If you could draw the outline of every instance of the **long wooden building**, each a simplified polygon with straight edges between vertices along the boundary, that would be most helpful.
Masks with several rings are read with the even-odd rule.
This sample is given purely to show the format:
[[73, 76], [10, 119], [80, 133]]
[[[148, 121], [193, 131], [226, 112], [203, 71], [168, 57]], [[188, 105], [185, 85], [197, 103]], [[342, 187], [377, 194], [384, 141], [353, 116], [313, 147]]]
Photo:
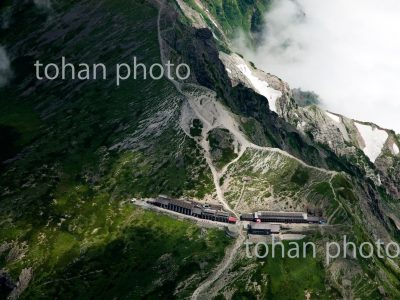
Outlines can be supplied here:
[[259, 222], [274, 223], [294, 223], [315, 224], [322, 224], [326, 221], [322, 218], [314, 216], [310, 216], [306, 213], [302, 212], [289, 212], [267, 211], [262, 211], [249, 214], [244, 214], [239, 218], [243, 221]]
[[278, 234], [280, 231], [280, 225], [276, 224], [260, 223], [254, 222], [250, 222], [252, 223], [248, 224], [247, 230], [249, 234], [258, 235], [265, 235]]
[[202, 219], [226, 223], [231, 223], [233, 224], [237, 222], [237, 219], [229, 214], [229, 212], [224, 211], [220, 205], [203, 204], [195, 201], [187, 200], [174, 199], [168, 198], [164, 196], [159, 196], [158, 198], [153, 200], [149, 200], [148, 203], [168, 210]]

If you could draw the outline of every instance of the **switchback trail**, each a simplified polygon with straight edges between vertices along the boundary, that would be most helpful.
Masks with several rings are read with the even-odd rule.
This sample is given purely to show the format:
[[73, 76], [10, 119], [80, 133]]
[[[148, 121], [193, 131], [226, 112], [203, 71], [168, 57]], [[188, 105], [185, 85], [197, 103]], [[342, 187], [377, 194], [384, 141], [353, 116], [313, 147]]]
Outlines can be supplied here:
[[[337, 174], [336, 172], [308, 165], [303, 161], [278, 148], [261, 147], [250, 142], [246, 136], [240, 130], [233, 115], [220, 103], [215, 98], [215, 92], [195, 84], [179, 82], [171, 78], [166, 78], [173, 84], [177, 90], [187, 101], [192, 110], [203, 123], [202, 137], [200, 141], [196, 140], [199, 145], [203, 148], [206, 161], [211, 171], [218, 201], [223, 205], [226, 210], [232, 212], [239, 220], [239, 215], [237, 211], [231, 208], [224, 198], [224, 194], [220, 182], [228, 170], [230, 166], [239, 161], [247, 149], [251, 149], [274, 152], [292, 159], [304, 166], [333, 176]], [[234, 136], [240, 146], [240, 150], [237, 157], [220, 170], [217, 169], [212, 160], [210, 153], [210, 147], [207, 136], [211, 130], [220, 126], [225, 127]], [[228, 248], [222, 261], [215, 269], [207, 279], [201, 283], [191, 296], [191, 300], [202, 299], [207, 299], [206, 290], [227, 271], [232, 264], [239, 249], [243, 245], [245, 238], [240, 221], [238, 221], [239, 231], [239, 235], [234, 244]], [[162, 37], [162, 33], [170, 28], [161, 30], [161, 18], [166, 6], [166, 0], [155, 0], [159, 7], [157, 21], [158, 39], [160, 51], [161, 62], [165, 66], [167, 62], [165, 53], [167, 53], [165, 42]], [[204, 111], [204, 106], [200, 103], [206, 103], [210, 104], [211, 100], [211, 104], [209, 114], [213, 112], [219, 114], [209, 119], [209, 115]], [[219, 118], [219, 123], [215, 121]], [[171, 24], [172, 28], [175, 25]]]

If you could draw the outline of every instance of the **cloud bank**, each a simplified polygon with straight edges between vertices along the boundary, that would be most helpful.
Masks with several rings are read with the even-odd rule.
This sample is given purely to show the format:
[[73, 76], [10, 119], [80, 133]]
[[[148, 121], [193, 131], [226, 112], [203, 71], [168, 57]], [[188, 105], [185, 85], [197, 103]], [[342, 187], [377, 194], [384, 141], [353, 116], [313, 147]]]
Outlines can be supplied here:
[[393, 129], [400, 133], [400, 11], [400, 1], [396, 0], [338, 0], [332, 1], [310, 0], [274, 0], [271, 9], [266, 15], [267, 27], [265, 31], [263, 44], [254, 51], [244, 46], [244, 43], [237, 42], [238, 50], [263, 70], [277, 75], [290, 84], [292, 88], [300, 87], [304, 90], [311, 90], [320, 95], [326, 108], [332, 111], [360, 120], [374, 122], [383, 127]]

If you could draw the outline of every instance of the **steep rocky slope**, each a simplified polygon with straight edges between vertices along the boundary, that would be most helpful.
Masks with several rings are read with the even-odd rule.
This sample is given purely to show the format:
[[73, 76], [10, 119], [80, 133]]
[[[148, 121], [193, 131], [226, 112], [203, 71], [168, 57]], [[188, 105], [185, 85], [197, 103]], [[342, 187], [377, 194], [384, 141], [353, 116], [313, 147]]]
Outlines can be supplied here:
[[[236, 121], [241, 132], [247, 133], [249, 143], [242, 143], [237, 155], [218, 175], [224, 200], [234, 207], [246, 211], [253, 211], [257, 209], [297, 209], [313, 203], [323, 208], [330, 222], [351, 226], [345, 231], [357, 241], [381, 238], [389, 241], [397, 237], [397, 222], [398, 178], [392, 174], [398, 172], [398, 139], [393, 131], [383, 129], [373, 124], [352, 120], [327, 112], [315, 105], [300, 107], [293, 98], [293, 93], [285, 82], [275, 76], [260, 71], [234, 53], [226, 54], [223, 49], [218, 55], [220, 62], [208, 53], [195, 56], [210, 58], [219, 75], [209, 74], [203, 69], [205, 75], [195, 81], [209, 87], [217, 92], [217, 97], [237, 115]], [[341, 280], [350, 280], [350, 285], [345, 288], [340, 283], [336, 287], [342, 290], [342, 296], [351, 297], [379, 297], [384, 289], [369, 289], [374, 276], [368, 280], [358, 278], [352, 281], [346, 274]], [[312, 172], [313, 168], [322, 168], [339, 172], [330, 176], [328, 171], [326, 176]], [[382, 275], [381, 262], [376, 262], [375, 266], [371, 265], [367, 268]], [[295, 157], [289, 158], [285, 154], [283, 158], [269, 147], [279, 148]], [[353, 262], [344, 261], [340, 264], [351, 273]], [[328, 269], [329, 278], [336, 278], [338, 270]], [[295, 156], [303, 161], [303, 166], [296, 170]], [[251, 95], [246, 88], [251, 89], [266, 98]], [[358, 269], [366, 271], [364, 262], [358, 261]], [[390, 267], [387, 271], [397, 273], [397, 267]], [[382, 283], [388, 281], [385, 275], [378, 280]], [[396, 285], [395, 281], [390, 289], [395, 293]], [[225, 124], [230, 122], [224, 121], [219, 125], [228, 129]], [[205, 44], [209, 48], [210, 33]], [[225, 90], [227, 85], [234, 88], [230, 91]], [[258, 144], [257, 147], [248, 146], [253, 143]], [[259, 149], [250, 152], [249, 148]], [[292, 188], [287, 182], [294, 183]], [[230, 79], [226, 84], [226, 75]], [[240, 97], [244, 91], [245, 96]]]

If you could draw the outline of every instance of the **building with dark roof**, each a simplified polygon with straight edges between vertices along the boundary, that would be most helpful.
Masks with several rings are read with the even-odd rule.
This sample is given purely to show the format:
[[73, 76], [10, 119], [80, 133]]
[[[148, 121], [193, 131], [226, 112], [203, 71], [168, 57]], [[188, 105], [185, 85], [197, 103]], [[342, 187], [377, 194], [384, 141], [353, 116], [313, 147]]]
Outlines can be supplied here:
[[248, 224], [248, 232], [249, 234], [258, 235], [265, 235], [278, 234], [280, 231], [280, 225], [276, 224], [261, 223], [255, 222], [251, 222], [253, 223]]
[[164, 196], [159, 196], [157, 199], [148, 201], [148, 203], [159, 207], [179, 213], [196, 217], [198, 218], [227, 223], [236, 223], [237, 219], [229, 214], [229, 213], [223, 210], [221, 205], [204, 204], [197, 202], [189, 200], [171, 199]]
[[270, 223], [314, 223], [316, 224], [321, 223], [324, 221], [322, 218], [314, 216], [310, 216], [306, 213], [302, 212], [290, 212], [268, 211], [259, 211], [261, 212], [256, 212], [252, 214], [244, 214], [239, 218], [243, 221], [254, 221]]

